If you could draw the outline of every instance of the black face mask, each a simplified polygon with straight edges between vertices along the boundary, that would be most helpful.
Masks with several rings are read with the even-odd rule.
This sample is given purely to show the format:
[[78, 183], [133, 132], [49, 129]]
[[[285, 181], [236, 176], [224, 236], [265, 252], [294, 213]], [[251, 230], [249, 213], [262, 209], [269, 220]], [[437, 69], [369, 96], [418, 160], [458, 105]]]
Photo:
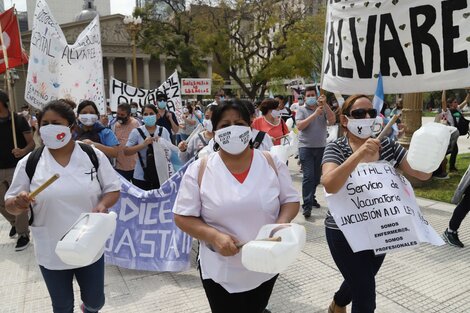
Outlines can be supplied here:
[[117, 121], [122, 124], [128, 123], [126, 122], [130, 119], [129, 118], [128, 116], [124, 117], [116, 117]]

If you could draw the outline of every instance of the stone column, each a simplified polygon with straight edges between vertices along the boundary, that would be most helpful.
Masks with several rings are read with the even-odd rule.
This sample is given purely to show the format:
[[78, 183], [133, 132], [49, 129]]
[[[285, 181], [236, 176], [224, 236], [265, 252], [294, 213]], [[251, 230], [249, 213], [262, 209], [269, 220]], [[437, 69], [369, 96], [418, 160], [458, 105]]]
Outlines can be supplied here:
[[161, 55], [159, 56], [160, 66], [160, 77], [161, 83], [165, 82], [167, 78], [166, 73], [166, 63], [165, 65], [166, 60], [166, 56], [165, 55]]
[[111, 84], [111, 81], [114, 76], [114, 57], [107, 57], [108, 69], [109, 81]]
[[403, 94], [403, 108], [402, 112], [401, 121], [406, 126], [404, 135], [400, 138], [399, 143], [408, 149], [413, 133], [422, 126], [422, 117], [423, 93], [412, 93], [410, 94]]
[[207, 62], [207, 75], [209, 79], [212, 79], [212, 59], [209, 59]]
[[144, 58], [143, 61], [143, 69], [144, 87], [146, 89], [150, 89], [150, 80], [149, 65], [150, 59], [148, 58]]
[[132, 59], [129, 57], [127, 57], [126, 60], [126, 76], [127, 84], [132, 84]]
[[[422, 93], [413, 93], [409, 94], [403, 94], [403, 105], [402, 114], [400, 118], [402, 123], [405, 125], [405, 132], [403, 136], [399, 139], [399, 143], [408, 150], [411, 140], [412, 136], [415, 131], [421, 127], [422, 123], [422, 117], [423, 95]], [[425, 183], [413, 177], [405, 175], [412, 185], [416, 187], [424, 185]]]

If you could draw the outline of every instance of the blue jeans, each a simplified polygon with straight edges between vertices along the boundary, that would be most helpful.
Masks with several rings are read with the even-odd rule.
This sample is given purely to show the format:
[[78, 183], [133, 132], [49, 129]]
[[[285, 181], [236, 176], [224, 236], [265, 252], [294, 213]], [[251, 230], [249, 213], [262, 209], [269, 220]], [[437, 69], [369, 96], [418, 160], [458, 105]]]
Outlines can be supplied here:
[[343, 276], [344, 280], [339, 290], [335, 293], [334, 298], [337, 305], [341, 306], [345, 306], [352, 302], [352, 306], [351, 313], [371, 313], [375, 311], [376, 305], [376, 293], [375, 276], [379, 270], [384, 260], [385, 255], [375, 256], [372, 250], [361, 251], [354, 253], [348, 243], [342, 232], [334, 229], [326, 228], [326, 237], [331, 254], [338, 268]]
[[73, 279], [74, 275], [80, 287], [81, 298], [84, 304], [85, 313], [97, 312], [103, 307], [105, 302], [104, 287], [104, 255], [99, 260], [92, 264], [84, 267], [67, 270], [49, 270], [40, 265], [40, 269], [44, 279], [52, 301], [53, 313], [73, 313], [74, 307]]
[[311, 211], [312, 207], [316, 201], [315, 194], [317, 185], [320, 183], [321, 171], [321, 164], [324, 151], [325, 147], [319, 148], [312, 148], [300, 147], [299, 150], [299, 157], [301, 164], [303, 173], [302, 188], [303, 206], [303, 211]]

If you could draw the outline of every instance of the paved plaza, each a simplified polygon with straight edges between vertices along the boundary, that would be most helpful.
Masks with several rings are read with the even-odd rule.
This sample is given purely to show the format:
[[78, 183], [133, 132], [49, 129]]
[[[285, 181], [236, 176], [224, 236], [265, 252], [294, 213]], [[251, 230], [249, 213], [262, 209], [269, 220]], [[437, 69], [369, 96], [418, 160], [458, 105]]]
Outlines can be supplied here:
[[[470, 312], [470, 273], [469, 248], [460, 249], [448, 246], [435, 247], [425, 244], [414, 250], [387, 255], [383, 266], [377, 277], [377, 313], [446, 313]], [[113, 266], [107, 266], [105, 283], [106, 304], [101, 312], [130, 312], [201, 313], [210, 312], [195, 264], [196, 253], [193, 248], [192, 265], [190, 271], [179, 273], [163, 273], [127, 270]], [[326, 211], [323, 193], [319, 187], [321, 209], [314, 210], [311, 218], [307, 222], [300, 213], [294, 222], [305, 225], [307, 232], [307, 245], [296, 262], [287, 272], [280, 275], [271, 298], [269, 307], [273, 313], [325, 313], [335, 291], [340, 285], [342, 278], [331, 257], [325, 240], [323, 221]], [[21, 252], [14, 252], [15, 240], [8, 238], [9, 225], [1, 217], [0, 222], [0, 313], [51, 312], [50, 300], [31, 247]], [[455, 206], [422, 199], [418, 199], [424, 214], [440, 234], [445, 228]], [[461, 240], [470, 246], [470, 218], [463, 223], [461, 230]], [[300, 191], [301, 174], [295, 164], [295, 160], [291, 160], [291, 171], [296, 187]], [[79, 312], [79, 291], [76, 287], [76, 305], [75, 312]]]

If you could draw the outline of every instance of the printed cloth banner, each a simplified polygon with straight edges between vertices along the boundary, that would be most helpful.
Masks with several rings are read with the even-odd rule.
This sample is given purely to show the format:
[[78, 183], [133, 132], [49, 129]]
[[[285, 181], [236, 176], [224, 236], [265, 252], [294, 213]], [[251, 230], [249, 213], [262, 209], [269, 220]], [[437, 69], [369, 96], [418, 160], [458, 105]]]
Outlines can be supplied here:
[[353, 171], [343, 187], [335, 194], [329, 194], [325, 192], [327, 204], [336, 223], [345, 236], [353, 251], [374, 250], [375, 254], [380, 254], [404, 249], [417, 246], [420, 242], [427, 242], [437, 246], [445, 243], [431, 226], [422, 214], [418, 205], [411, 185], [407, 179], [398, 173], [390, 163], [383, 161], [369, 163], [362, 163]]
[[210, 79], [192, 78], [182, 78], [181, 81], [181, 86], [182, 90], [181, 94], [186, 95], [210, 95], [211, 93], [211, 84], [212, 80]]
[[37, 0], [31, 34], [30, 58], [25, 91], [25, 101], [40, 110], [49, 101], [60, 98], [72, 99], [77, 104], [83, 100], [92, 100], [103, 115], [106, 111], [106, 103], [104, 87], [99, 16], [95, 17], [81, 33], [73, 45], [69, 45], [60, 27], [52, 15], [45, 0]]
[[110, 209], [118, 214], [116, 231], [108, 241], [105, 248], [105, 263], [130, 269], [156, 271], [183, 271], [190, 268], [190, 255], [192, 247], [192, 238], [177, 227], [174, 222], [172, 210], [182, 178], [188, 166], [193, 160], [191, 160], [157, 190], [143, 191], [122, 178], [121, 196], [119, 201]]
[[117, 106], [121, 103], [129, 103], [134, 102], [138, 103], [141, 109], [146, 104], [152, 104], [157, 105], [156, 101], [157, 99], [157, 94], [165, 93], [168, 99], [167, 104], [168, 110], [175, 112], [176, 115], [179, 121], [181, 120], [182, 110], [182, 105], [179, 80], [177, 71], [175, 71], [161, 86], [156, 89], [146, 90], [148, 89], [136, 88], [114, 78], [111, 79], [110, 86], [110, 106], [112, 111], [117, 111]]
[[[17, 18], [14, 12], [14, 8], [12, 8], [0, 14], [0, 20], [2, 32], [2, 42], [6, 49], [8, 60], [8, 68], [13, 68], [18, 66], [24, 64], [28, 63], [28, 58], [26, 54], [23, 50], [19, 31]], [[4, 73], [6, 71], [6, 67], [5, 58], [3, 53], [3, 49], [0, 48], [0, 73]]]
[[345, 94], [374, 94], [379, 73], [383, 75], [384, 94], [421, 92], [448, 89], [462, 88], [470, 86], [469, 66], [470, 62], [470, 42], [468, 30], [470, 26], [469, 0], [448, 1], [436, 0], [381, 0], [377, 1], [363, 0], [328, 0], [327, 19], [324, 48], [322, 89]]

